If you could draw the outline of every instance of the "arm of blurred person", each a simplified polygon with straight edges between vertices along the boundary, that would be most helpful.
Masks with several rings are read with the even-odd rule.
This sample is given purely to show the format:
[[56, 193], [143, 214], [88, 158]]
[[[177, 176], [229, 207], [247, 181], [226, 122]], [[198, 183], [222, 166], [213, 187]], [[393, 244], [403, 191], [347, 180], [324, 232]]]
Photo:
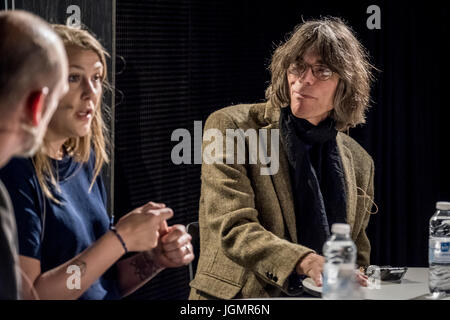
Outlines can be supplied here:
[[186, 231], [185, 227], [179, 224], [168, 227], [164, 220], [160, 229], [160, 235], [158, 240], [158, 244], [154, 249], [137, 254], [127, 259], [121, 260], [117, 264], [119, 287], [123, 296], [129, 295], [141, 287], [155, 276], [161, 271], [166, 268], [174, 268], [184, 266], [190, 263], [194, 258], [193, 249], [190, 241], [191, 237]]
[[[55, 299], [59, 300], [68, 299], [77, 299], [124, 254], [124, 248], [118, 238], [112, 231], [108, 231], [91, 246], [72, 259], [52, 269], [42, 273], [40, 260], [20, 255], [20, 264], [22, 269], [29, 281], [23, 281], [23, 299], [35, 299], [35, 292], [40, 299]], [[158, 245], [159, 231], [162, 222], [171, 217], [173, 213], [170, 208], [155, 208], [152, 202], [132, 211], [120, 219], [116, 225], [117, 232], [121, 235], [129, 251], [146, 251], [154, 248]], [[80, 284], [79, 288], [68, 285], [70, 275], [67, 271], [70, 266], [78, 266], [80, 273]], [[30, 282], [34, 288], [30, 287]]]

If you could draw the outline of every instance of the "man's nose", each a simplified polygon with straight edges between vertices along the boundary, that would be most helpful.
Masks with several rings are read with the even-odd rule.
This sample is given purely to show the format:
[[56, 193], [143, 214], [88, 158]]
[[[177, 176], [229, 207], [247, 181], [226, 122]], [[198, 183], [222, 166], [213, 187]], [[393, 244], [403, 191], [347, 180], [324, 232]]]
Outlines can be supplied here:
[[308, 66], [301, 76], [299, 77], [299, 81], [303, 84], [313, 85], [316, 80], [316, 79], [312, 72], [312, 68]]

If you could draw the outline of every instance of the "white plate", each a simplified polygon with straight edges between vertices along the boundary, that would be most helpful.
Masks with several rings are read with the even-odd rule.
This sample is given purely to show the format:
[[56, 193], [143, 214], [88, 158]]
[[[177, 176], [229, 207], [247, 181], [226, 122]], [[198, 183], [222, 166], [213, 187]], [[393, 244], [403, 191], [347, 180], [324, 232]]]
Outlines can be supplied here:
[[304, 286], [306, 292], [315, 296], [319, 296], [320, 298], [322, 291], [322, 287], [320, 287], [316, 286], [314, 281], [310, 278], [307, 278], [302, 281], [302, 285]]

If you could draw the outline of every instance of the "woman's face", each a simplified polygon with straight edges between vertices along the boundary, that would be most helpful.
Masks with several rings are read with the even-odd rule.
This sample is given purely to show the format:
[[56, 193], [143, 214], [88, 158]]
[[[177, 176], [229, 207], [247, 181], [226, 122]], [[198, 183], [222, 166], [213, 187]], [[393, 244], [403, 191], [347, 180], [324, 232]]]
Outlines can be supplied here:
[[48, 131], [52, 134], [62, 138], [82, 137], [88, 134], [90, 130], [93, 117], [94, 117], [96, 110], [100, 105], [100, 101], [102, 94], [102, 86], [103, 66], [98, 55], [94, 51], [82, 49], [74, 46], [66, 47], [69, 65], [69, 74], [68, 78], [69, 86], [69, 91], [60, 102], [49, 124]]

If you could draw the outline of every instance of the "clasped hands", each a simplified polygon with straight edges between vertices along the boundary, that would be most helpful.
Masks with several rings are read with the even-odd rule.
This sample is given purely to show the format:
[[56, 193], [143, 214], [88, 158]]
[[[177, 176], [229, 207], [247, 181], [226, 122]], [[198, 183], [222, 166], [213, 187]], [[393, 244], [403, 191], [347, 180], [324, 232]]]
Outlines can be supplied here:
[[191, 242], [191, 237], [186, 231], [185, 227], [179, 223], [172, 226], [168, 226], [166, 220], [173, 216], [173, 211], [162, 203], [148, 202], [147, 204], [135, 209], [120, 219], [116, 225], [117, 232], [121, 235], [129, 251], [141, 252], [148, 251], [155, 263], [161, 267], [166, 268], [171, 268], [183, 266], [189, 264], [194, 258], [193, 248]]
[[[306, 275], [310, 277], [314, 281], [316, 286], [321, 287], [323, 283], [322, 282], [322, 276], [323, 268], [325, 263], [325, 259], [323, 256], [313, 253], [308, 253], [296, 266], [296, 272], [301, 275]], [[367, 287], [368, 285], [367, 280], [369, 278], [358, 270], [355, 275], [358, 283], [362, 286]]]

